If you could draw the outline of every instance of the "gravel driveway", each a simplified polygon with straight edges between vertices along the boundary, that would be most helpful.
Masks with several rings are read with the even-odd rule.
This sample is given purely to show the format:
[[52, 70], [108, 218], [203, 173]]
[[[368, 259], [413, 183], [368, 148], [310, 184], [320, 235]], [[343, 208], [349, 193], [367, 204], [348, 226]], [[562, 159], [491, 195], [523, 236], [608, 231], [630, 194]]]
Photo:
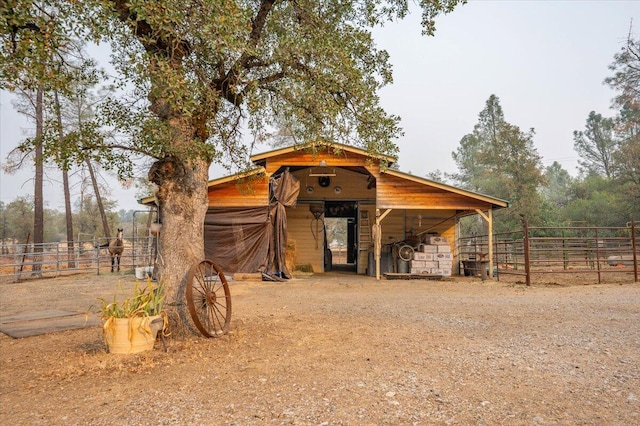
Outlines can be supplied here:
[[[231, 334], [218, 339], [194, 337], [183, 340], [169, 337], [169, 353], [162, 352], [159, 342], [153, 352], [120, 357], [106, 353], [99, 326], [14, 340], [0, 333], [0, 424], [187, 425], [413, 425], [469, 424], [548, 425], [562, 424], [623, 425], [640, 424], [640, 284], [528, 286], [466, 278], [438, 281], [376, 281], [372, 278], [336, 274], [290, 280], [286, 283], [231, 282], [233, 317]], [[99, 297], [109, 296], [120, 280], [131, 285], [133, 277], [104, 275], [62, 278], [0, 285], [0, 315], [46, 309], [85, 311]]]

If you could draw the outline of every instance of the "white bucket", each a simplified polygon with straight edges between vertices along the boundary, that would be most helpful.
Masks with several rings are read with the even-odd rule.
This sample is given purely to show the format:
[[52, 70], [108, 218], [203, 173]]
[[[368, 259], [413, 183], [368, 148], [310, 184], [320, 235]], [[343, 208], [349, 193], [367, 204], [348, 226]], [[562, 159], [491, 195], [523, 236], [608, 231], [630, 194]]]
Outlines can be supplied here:
[[136, 267], [135, 270], [135, 275], [136, 279], [140, 279], [141, 280], [151, 276], [153, 272], [153, 267], [151, 266], [147, 266], [145, 267]]

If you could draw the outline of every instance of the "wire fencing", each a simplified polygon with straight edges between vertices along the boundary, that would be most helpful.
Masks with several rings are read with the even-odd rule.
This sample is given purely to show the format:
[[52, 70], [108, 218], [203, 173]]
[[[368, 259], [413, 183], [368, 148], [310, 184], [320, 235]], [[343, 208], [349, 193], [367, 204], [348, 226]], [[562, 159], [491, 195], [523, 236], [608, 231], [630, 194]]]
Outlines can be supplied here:
[[[112, 258], [108, 250], [108, 240], [104, 238], [91, 238], [93, 239], [37, 244], [21, 244], [9, 241], [0, 241], [0, 280], [15, 282], [35, 278], [56, 277], [62, 275], [81, 273], [110, 273], [112, 266]], [[124, 249], [120, 259], [120, 272], [127, 273], [146, 274], [152, 270], [157, 250], [157, 238], [153, 236], [143, 236], [123, 240]]]
[[[640, 230], [632, 220], [625, 227], [531, 227], [524, 221], [522, 229], [493, 235], [493, 273], [499, 280], [500, 275], [519, 275], [525, 277], [527, 285], [531, 284], [532, 276], [548, 274], [597, 274], [598, 283], [602, 282], [604, 276], [608, 274], [633, 274], [634, 281], [638, 283], [640, 255]], [[489, 241], [487, 235], [460, 238], [458, 242], [458, 252], [462, 270], [467, 275], [477, 275], [480, 269], [488, 268]]]

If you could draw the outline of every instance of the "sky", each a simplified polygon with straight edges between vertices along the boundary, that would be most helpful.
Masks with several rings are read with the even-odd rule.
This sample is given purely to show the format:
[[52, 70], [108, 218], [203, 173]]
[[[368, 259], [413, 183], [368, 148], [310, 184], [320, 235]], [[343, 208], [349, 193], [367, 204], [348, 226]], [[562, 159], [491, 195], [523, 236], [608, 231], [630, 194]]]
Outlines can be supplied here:
[[[535, 129], [534, 143], [545, 167], [556, 161], [573, 176], [577, 175], [577, 155], [573, 148], [573, 131], [583, 129], [590, 110], [612, 117], [611, 100], [616, 94], [602, 82], [612, 72], [607, 68], [624, 45], [633, 19], [635, 38], [640, 34], [640, 0], [574, 1], [531, 0], [514, 1], [473, 0], [436, 21], [435, 37], [421, 36], [419, 13], [414, 13], [404, 20], [374, 31], [374, 38], [378, 47], [389, 52], [394, 72], [394, 83], [380, 90], [381, 103], [387, 112], [401, 117], [404, 136], [396, 141], [399, 148], [399, 165], [401, 170], [422, 177], [433, 171], [456, 172], [456, 166], [451, 157], [463, 136], [471, 132], [487, 99], [493, 94], [499, 97], [506, 121], [524, 130]], [[8, 152], [33, 131], [34, 126], [13, 110], [11, 93], [0, 92], [0, 161], [3, 165]], [[7, 203], [19, 196], [33, 194], [32, 169], [15, 175], [0, 172], [0, 201]], [[135, 189], [123, 189], [115, 179], [108, 179], [112, 190], [110, 198], [117, 201], [119, 209], [139, 209]], [[60, 182], [51, 171], [44, 191], [47, 208], [63, 209], [64, 201]], [[224, 171], [215, 167], [210, 170], [210, 178], [223, 177]]]

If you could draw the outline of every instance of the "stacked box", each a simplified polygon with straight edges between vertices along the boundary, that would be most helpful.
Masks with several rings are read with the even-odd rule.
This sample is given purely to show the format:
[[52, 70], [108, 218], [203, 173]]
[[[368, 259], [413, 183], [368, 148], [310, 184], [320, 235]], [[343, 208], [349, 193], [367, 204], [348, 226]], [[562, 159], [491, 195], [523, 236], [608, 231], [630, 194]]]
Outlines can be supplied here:
[[446, 244], [448, 245], [448, 241], [446, 237], [432, 236], [431, 236], [427, 238], [427, 244], [435, 245]]
[[[453, 254], [451, 253], [451, 249], [448, 243], [440, 243], [436, 245], [437, 251], [434, 255], [434, 260], [437, 261], [438, 265], [433, 271], [435, 275], [448, 276], [452, 276], [452, 266]], [[447, 238], [439, 237], [437, 238], [443, 238], [445, 242]]]
[[413, 260], [411, 263], [411, 274], [430, 275], [433, 273], [432, 271], [438, 268], [438, 261], [418, 260]]
[[426, 244], [420, 244], [419, 251], [415, 252], [411, 267], [411, 274], [425, 274], [432, 275], [451, 276], [452, 272], [452, 262], [453, 256], [446, 237], [432, 237], [427, 237]]
[[438, 248], [437, 245], [429, 245], [421, 244], [420, 247], [420, 251], [426, 253], [436, 253]]
[[437, 268], [438, 266], [438, 262], [434, 261], [418, 260], [413, 260], [411, 263], [411, 267], [414, 268], [426, 269]]
[[449, 263], [450, 264], [453, 259], [453, 254], [451, 253], [436, 253], [434, 257], [434, 260], [441, 262], [442, 261], [448, 261]]
[[414, 252], [413, 260], [424, 261], [433, 261], [434, 259], [434, 253], [433, 253]]

